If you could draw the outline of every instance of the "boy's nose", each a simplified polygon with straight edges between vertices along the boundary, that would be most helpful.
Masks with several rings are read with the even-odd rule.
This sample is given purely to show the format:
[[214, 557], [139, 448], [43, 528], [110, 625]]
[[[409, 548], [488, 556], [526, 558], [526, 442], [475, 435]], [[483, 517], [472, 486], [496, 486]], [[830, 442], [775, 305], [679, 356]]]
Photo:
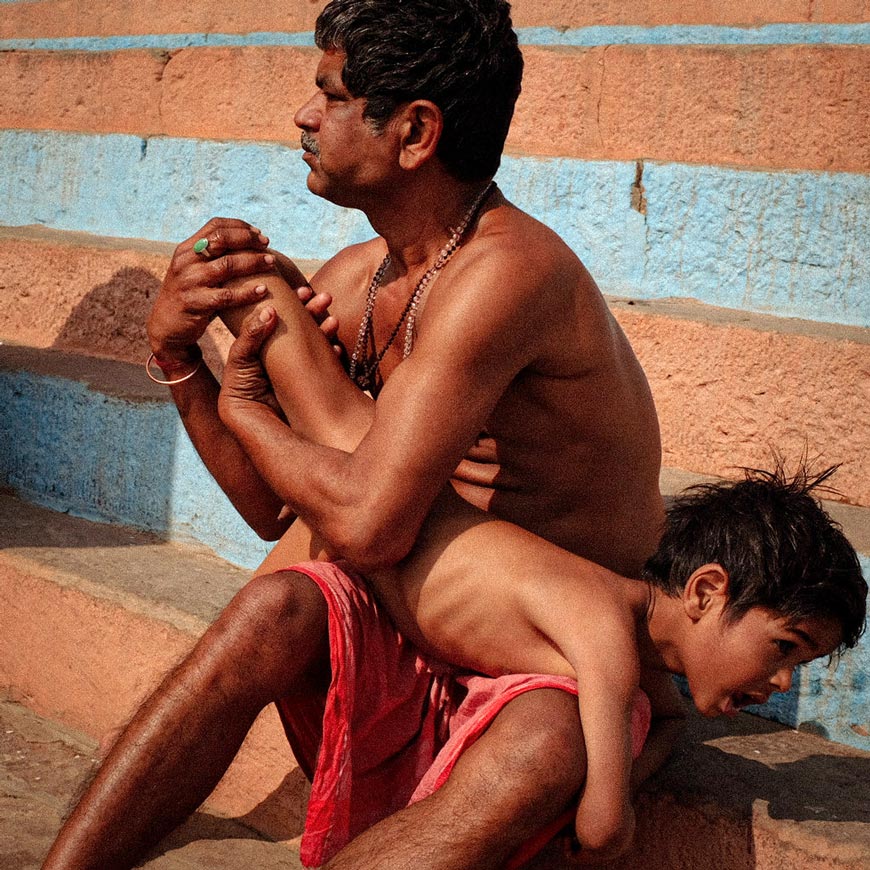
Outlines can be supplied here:
[[793, 669], [790, 667], [783, 667], [775, 673], [771, 680], [771, 684], [775, 686], [777, 692], [787, 692], [791, 688], [793, 675]]

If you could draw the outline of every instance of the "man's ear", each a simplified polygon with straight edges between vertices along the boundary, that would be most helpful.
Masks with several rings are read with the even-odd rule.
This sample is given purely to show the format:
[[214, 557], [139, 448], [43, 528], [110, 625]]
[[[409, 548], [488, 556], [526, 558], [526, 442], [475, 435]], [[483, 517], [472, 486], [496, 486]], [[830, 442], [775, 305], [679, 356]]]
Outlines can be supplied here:
[[729, 579], [727, 571], [717, 563], [711, 563], [702, 566], [695, 570], [685, 585], [682, 597], [684, 607], [689, 617], [694, 621], [699, 620], [708, 613], [721, 611], [727, 601], [729, 590]]
[[400, 150], [399, 157], [401, 168], [413, 171], [434, 156], [443, 130], [443, 116], [440, 109], [429, 100], [416, 100], [409, 103], [401, 109], [398, 124]]

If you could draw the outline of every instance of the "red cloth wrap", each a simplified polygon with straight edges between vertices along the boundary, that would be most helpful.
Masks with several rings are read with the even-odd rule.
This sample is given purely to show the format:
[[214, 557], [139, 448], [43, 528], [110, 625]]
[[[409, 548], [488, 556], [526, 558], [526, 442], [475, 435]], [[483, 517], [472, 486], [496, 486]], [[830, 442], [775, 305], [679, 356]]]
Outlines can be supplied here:
[[[465, 673], [423, 655], [391, 623], [362, 577], [343, 564], [308, 562], [289, 569], [309, 576], [323, 592], [327, 603], [332, 679], [326, 695], [281, 700], [277, 705], [290, 743], [301, 769], [313, 780], [301, 848], [302, 864], [313, 868], [325, 863], [355, 837], [379, 821], [436, 791], [446, 780], [459, 757], [482, 734], [505, 704], [526, 691], [551, 687], [577, 696], [576, 682], [568, 678], [547, 675], [515, 674], [494, 678]], [[521, 848], [508, 866], [518, 866], [542, 848], [563, 826], [574, 819], [573, 808]], [[631, 721], [634, 757], [642, 748], [650, 723], [649, 700], [640, 691]]]

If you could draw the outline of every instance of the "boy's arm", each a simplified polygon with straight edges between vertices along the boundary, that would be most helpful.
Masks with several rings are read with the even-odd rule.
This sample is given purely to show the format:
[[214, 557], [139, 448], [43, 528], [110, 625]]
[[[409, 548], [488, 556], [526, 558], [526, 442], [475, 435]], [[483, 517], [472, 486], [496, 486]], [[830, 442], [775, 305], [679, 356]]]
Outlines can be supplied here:
[[635, 820], [631, 799], [632, 743], [632, 713], [641, 676], [632, 613], [612, 590], [610, 573], [587, 562], [587, 576], [548, 577], [525, 602], [529, 620], [562, 654], [576, 673], [580, 718], [586, 752], [586, 776], [576, 816], [576, 835], [582, 847], [583, 862], [610, 860], [626, 850], [633, 839]]
[[675, 685], [671, 674], [663, 671], [644, 672], [641, 679], [641, 687], [649, 698], [652, 712], [652, 719], [648, 736], [641, 753], [634, 762], [631, 777], [632, 790], [635, 790], [664, 764], [685, 729], [686, 713], [685, 703]]
[[586, 778], [576, 816], [576, 834], [585, 854], [584, 859], [603, 861], [617, 857], [629, 847], [634, 834], [635, 818], [631, 800], [630, 782], [632, 767], [631, 719], [637, 685], [631, 677], [636, 668], [631, 661], [631, 651], [626, 651], [625, 668], [597, 667], [591, 670], [587, 667], [578, 671], [578, 699], [587, 760]]

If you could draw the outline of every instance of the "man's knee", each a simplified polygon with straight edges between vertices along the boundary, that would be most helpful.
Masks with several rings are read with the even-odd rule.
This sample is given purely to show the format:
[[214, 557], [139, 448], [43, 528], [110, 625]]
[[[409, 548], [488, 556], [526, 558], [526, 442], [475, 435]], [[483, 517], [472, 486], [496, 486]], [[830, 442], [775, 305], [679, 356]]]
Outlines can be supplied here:
[[292, 690], [291, 682], [306, 678], [315, 678], [328, 664], [328, 613], [325, 599], [318, 586], [306, 575], [292, 570], [255, 576], [236, 596], [221, 616], [225, 636], [237, 654], [251, 657], [268, 681], [272, 671], [279, 682], [290, 681], [284, 688]]
[[470, 775], [483, 777], [497, 793], [502, 783], [506, 791], [505, 800], [509, 803], [518, 799], [526, 806], [540, 801], [562, 809], [582, 787], [586, 769], [586, 757], [576, 698], [568, 693], [552, 689], [542, 689], [525, 693], [508, 703], [496, 717], [487, 730], [466, 754]]
[[586, 756], [576, 697], [566, 692], [554, 689], [542, 689], [524, 693], [506, 705], [496, 718], [489, 730], [496, 754], [503, 757], [512, 775], [537, 784], [538, 788], [546, 791], [552, 789], [570, 795], [580, 789], [585, 775]]

